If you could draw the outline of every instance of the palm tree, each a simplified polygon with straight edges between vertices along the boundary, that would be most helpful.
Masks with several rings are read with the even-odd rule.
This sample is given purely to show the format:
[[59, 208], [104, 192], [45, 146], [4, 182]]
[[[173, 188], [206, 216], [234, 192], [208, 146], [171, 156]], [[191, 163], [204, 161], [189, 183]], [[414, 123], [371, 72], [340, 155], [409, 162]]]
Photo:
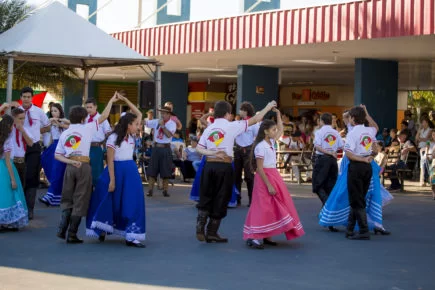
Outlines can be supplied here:
[[[13, 87], [18, 88], [25, 86], [25, 85], [38, 87], [39, 86], [54, 92], [55, 93], [61, 93], [62, 88], [61, 83], [78, 78], [77, 74], [73, 68], [58, 66], [50, 66], [33, 63], [29, 63], [15, 62], [14, 80]], [[27, 4], [25, 0], [0, 0], [0, 35], [27, 17], [33, 8]], [[7, 71], [7, 60], [0, 60], [0, 87], [6, 87]]]

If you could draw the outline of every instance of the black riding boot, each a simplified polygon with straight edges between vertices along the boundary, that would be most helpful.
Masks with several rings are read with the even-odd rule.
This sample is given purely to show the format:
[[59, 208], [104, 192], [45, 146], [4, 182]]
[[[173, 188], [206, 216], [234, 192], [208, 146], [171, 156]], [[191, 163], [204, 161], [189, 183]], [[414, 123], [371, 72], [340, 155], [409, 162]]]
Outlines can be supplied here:
[[354, 234], [354, 228], [356, 223], [356, 219], [355, 210], [351, 208], [350, 209], [350, 210], [348, 218], [348, 223], [347, 227], [346, 238], [349, 238], [353, 236]]
[[219, 229], [221, 221], [221, 219], [214, 219], [210, 218], [210, 220], [207, 226], [207, 232], [206, 239], [207, 243], [227, 243], [229, 239], [220, 237], [218, 233], [217, 233]]
[[196, 236], [197, 240], [202, 242], [206, 240], [205, 233], [205, 226], [206, 226], [209, 213], [206, 211], [199, 210], [198, 212], [196, 228]]
[[28, 188], [25, 192], [25, 197], [28, 210], [28, 218], [29, 220], [33, 220], [34, 216], [34, 209], [36, 196], [37, 192], [37, 188]]
[[58, 237], [62, 239], [66, 239], [66, 234], [68, 227], [70, 223], [71, 213], [72, 213], [72, 209], [66, 209], [62, 211], [61, 221], [60, 222], [57, 234], [57, 238]]
[[356, 210], [356, 216], [358, 223], [360, 229], [358, 234], [356, 234], [348, 238], [355, 240], [370, 240], [370, 235], [368, 227], [367, 217], [366, 210], [364, 209], [360, 209]]
[[67, 243], [77, 244], [82, 243], [83, 243], [83, 240], [81, 240], [77, 237], [77, 233], [81, 222], [81, 217], [79, 216], [71, 216], [69, 229], [68, 232]]

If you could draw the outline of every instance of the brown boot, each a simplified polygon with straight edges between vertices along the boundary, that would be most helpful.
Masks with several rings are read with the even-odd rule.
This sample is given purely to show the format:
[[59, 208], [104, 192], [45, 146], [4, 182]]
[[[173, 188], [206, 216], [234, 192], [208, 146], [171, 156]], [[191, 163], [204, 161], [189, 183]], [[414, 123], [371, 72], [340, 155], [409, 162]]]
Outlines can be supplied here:
[[163, 184], [163, 192], [162, 192], [164, 197], [168, 197], [170, 196], [168, 192], [169, 184], [169, 180], [168, 178], [164, 178], [162, 182]]
[[147, 194], [148, 197], [152, 197], [153, 195], [153, 189], [156, 182], [156, 179], [153, 177], [149, 177], [148, 181], [149, 183], [149, 190]]
[[210, 220], [207, 226], [207, 230], [206, 241], [208, 243], [227, 243], [228, 241], [228, 239], [226, 238], [220, 237], [218, 233], [217, 233], [219, 229], [221, 221], [221, 219], [214, 219], [210, 218]]

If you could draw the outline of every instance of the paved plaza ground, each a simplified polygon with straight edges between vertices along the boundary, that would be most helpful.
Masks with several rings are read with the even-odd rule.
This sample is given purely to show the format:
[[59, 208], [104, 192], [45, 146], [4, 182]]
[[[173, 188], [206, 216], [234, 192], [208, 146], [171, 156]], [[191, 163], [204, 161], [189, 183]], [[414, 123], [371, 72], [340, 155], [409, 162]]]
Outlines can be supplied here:
[[[317, 225], [317, 215], [321, 205], [319, 200], [312, 194], [310, 185], [288, 185], [306, 232], [304, 237], [287, 243], [282, 235], [274, 239], [280, 243], [279, 247], [256, 250], [248, 248], [242, 239], [242, 228], [248, 208], [244, 206], [236, 209], [231, 209], [221, 228], [221, 233], [230, 239], [229, 244], [209, 244], [197, 242], [194, 235], [196, 211], [193, 202], [188, 199], [190, 185], [178, 183], [171, 189], [171, 198], [165, 198], [158, 193], [152, 198], [146, 198], [147, 232], [147, 249], [127, 248], [121, 239], [110, 237], [102, 244], [86, 237], [84, 245], [69, 245], [55, 237], [60, 212], [59, 208], [48, 208], [38, 203], [34, 219], [28, 227], [19, 232], [0, 233], [0, 289], [159, 289], [320, 289], [324, 290], [349, 289], [387, 289], [392, 290], [435, 289], [435, 202], [430, 195], [429, 188], [406, 187], [414, 192], [395, 195], [393, 203], [384, 209], [384, 225], [394, 233], [390, 236], [372, 236], [372, 241], [350, 241], [345, 239], [343, 230], [339, 233], [331, 233]], [[84, 237], [84, 223], [82, 223], [79, 236]]]

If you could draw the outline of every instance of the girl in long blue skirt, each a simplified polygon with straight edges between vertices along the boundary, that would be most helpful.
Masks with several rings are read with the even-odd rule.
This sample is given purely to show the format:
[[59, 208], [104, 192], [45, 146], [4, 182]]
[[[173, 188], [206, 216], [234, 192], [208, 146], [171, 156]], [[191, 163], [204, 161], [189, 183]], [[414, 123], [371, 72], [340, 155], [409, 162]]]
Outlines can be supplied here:
[[20, 179], [17, 171], [13, 163], [13, 142], [10, 137], [14, 122], [13, 118], [8, 115], [3, 116], [3, 119], [0, 115], [0, 182], [1, 186], [0, 199], [0, 230], [17, 230], [20, 228], [25, 227], [28, 223], [28, 212], [24, 194]]
[[144, 192], [141, 179], [136, 164], [133, 160], [135, 141], [132, 135], [138, 132], [142, 118], [140, 111], [130, 102], [125, 97], [119, 97], [126, 102], [134, 113], [127, 113], [122, 117], [107, 141], [107, 166], [99, 178], [92, 196], [86, 222], [86, 232], [88, 236], [98, 237], [100, 241], [104, 241], [106, 236], [111, 234], [118, 235], [124, 238], [127, 246], [142, 248], [146, 246], [141, 242], [145, 240], [146, 233]]
[[57, 160], [54, 158], [56, 146], [57, 146], [59, 138], [62, 132], [69, 127], [69, 121], [65, 119], [65, 115], [62, 107], [59, 103], [54, 103], [50, 110], [52, 118], [50, 120], [52, 125], [51, 128], [51, 137], [53, 140], [52, 144], [41, 154], [41, 164], [45, 174], [50, 184], [46, 194], [38, 200], [48, 206], [59, 206], [60, 204], [63, 185], [63, 180], [66, 164]]
[[[203, 169], [206, 163], [206, 159], [207, 158], [203, 157], [196, 173], [195, 177], [190, 194], [190, 199], [194, 201], [198, 202], [200, 197], [200, 182]], [[228, 203], [228, 207], [232, 208], [237, 207], [237, 203], [238, 195], [240, 195], [234, 184], [230, 202]], [[234, 163], [233, 165], [233, 170], [234, 168]]]
[[[322, 209], [319, 216], [319, 224], [326, 227], [333, 226], [347, 226], [350, 209], [347, 186], [347, 179], [349, 160], [346, 156], [344, 156], [341, 163], [340, 170], [341, 172], [335, 185], [326, 203]], [[391, 234], [383, 228], [383, 217], [382, 212], [383, 202], [381, 194], [381, 186], [379, 176], [380, 168], [373, 160], [371, 163], [372, 171], [372, 177], [370, 186], [366, 196], [366, 208], [368, 224], [370, 229], [380, 233], [384, 235]]]

